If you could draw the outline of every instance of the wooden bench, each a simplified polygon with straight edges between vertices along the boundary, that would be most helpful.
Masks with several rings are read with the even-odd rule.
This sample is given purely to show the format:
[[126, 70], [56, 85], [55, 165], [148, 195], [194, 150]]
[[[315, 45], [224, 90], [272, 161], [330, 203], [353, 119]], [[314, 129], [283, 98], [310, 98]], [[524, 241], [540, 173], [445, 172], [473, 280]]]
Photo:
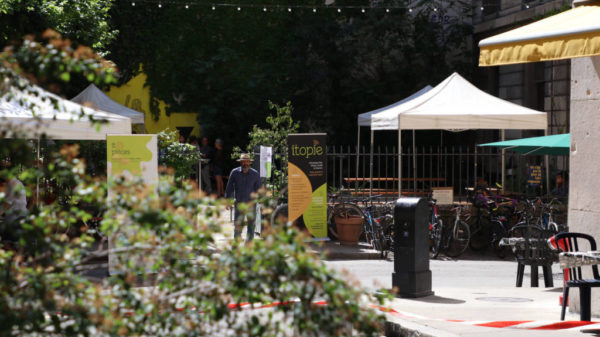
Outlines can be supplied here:
[[[434, 177], [432, 178], [402, 178], [402, 182], [410, 182], [414, 181], [421, 182], [444, 182], [445, 178]], [[371, 178], [367, 177], [347, 177], [343, 180], [348, 183], [357, 182], [370, 182]], [[399, 178], [391, 177], [373, 177], [373, 182], [383, 182], [388, 181], [397, 182]]]

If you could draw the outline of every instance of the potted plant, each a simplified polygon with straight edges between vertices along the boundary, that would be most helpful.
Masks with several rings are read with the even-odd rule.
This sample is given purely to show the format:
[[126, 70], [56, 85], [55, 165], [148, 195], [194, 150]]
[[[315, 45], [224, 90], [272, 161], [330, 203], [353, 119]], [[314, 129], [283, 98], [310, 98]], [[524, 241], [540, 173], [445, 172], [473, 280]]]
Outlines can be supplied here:
[[357, 245], [361, 233], [363, 228], [364, 216], [354, 213], [352, 208], [341, 208], [341, 211], [334, 215], [334, 220], [340, 244], [345, 245]]

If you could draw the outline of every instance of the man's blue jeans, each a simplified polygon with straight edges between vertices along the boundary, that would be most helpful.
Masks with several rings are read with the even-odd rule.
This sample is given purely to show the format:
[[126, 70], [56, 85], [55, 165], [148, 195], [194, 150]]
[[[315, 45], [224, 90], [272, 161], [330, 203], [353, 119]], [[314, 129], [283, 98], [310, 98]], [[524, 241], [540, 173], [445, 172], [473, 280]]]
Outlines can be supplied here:
[[235, 206], [234, 219], [234, 238], [240, 238], [241, 234], [245, 225], [247, 228], [247, 235], [246, 240], [251, 241], [254, 236], [255, 223], [256, 215], [256, 208], [253, 202], [249, 206], [247, 211], [243, 212], [238, 211], [237, 203]]

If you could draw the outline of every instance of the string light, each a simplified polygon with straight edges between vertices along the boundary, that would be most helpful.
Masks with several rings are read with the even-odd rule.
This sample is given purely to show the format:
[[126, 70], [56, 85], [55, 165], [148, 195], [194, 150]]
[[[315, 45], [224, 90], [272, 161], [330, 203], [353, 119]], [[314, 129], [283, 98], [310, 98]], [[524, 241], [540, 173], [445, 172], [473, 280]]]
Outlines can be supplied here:
[[530, 8], [529, 4], [526, 4], [526, 8], [529, 9]]
[[[317, 13], [318, 9], [333, 9], [338, 13], [342, 13], [342, 9], [356, 10], [360, 10], [360, 13], [366, 13], [367, 9], [366, 7], [354, 5], [316, 5], [304, 5], [300, 4], [296, 5], [279, 5], [260, 3], [246, 3], [242, 4], [233, 2], [233, 3], [211, 3], [211, 9], [215, 11], [216, 7], [233, 8], [237, 9], [237, 11], [242, 11], [242, 8], [246, 8], [250, 9], [255, 8], [259, 10], [262, 8], [264, 12], [277, 11], [287, 11], [289, 13], [293, 12], [293, 9], [297, 9], [309, 11], [312, 10], [313, 13]], [[130, 0], [133, 7], [137, 7], [141, 1], [142, 5], [146, 3], [155, 5], [162, 9], [163, 7], [163, 1], [167, 6], [172, 5], [178, 7], [187, 9], [200, 4], [194, 3], [190, 3], [189, 0]], [[380, 7], [376, 6], [368, 9], [385, 11], [385, 13], [390, 13], [392, 9], [404, 9], [411, 13], [420, 8], [417, 8], [405, 5], [392, 6], [390, 7]], [[483, 12], [485, 11], [487, 6], [480, 5], [479, 9]], [[429, 7], [435, 12], [440, 12], [436, 6]], [[532, 6], [527, 3], [524, 3], [524, 8], [528, 9]]]

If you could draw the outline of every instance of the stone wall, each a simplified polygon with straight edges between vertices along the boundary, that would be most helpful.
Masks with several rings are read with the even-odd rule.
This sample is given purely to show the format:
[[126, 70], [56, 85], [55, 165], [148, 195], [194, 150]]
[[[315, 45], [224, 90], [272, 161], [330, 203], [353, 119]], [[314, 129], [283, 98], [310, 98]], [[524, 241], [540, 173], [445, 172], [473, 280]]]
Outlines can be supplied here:
[[[600, 153], [597, 148], [600, 143], [600, 56], [577, 58], [571, 60], [571, 117], [571, 172], [569, 184], [569, 208], [568, 223], [570, 231], [588, 233], [598, 240], [600, 239], [600, 226], [598, 222], [600, 215], [600, 207], [598, 203], [600, 187], [600, 180], [598, 176], [600, 164]], [[596, 289], [592, 293], [592, 315], [600, 317], [600, 293]], [[578, 290], [570, 291], [569, 308], [579, 311], [579, 301]], [[591, 277], [591, 268], [581, 268], [589, 272], [585, 277]]]

